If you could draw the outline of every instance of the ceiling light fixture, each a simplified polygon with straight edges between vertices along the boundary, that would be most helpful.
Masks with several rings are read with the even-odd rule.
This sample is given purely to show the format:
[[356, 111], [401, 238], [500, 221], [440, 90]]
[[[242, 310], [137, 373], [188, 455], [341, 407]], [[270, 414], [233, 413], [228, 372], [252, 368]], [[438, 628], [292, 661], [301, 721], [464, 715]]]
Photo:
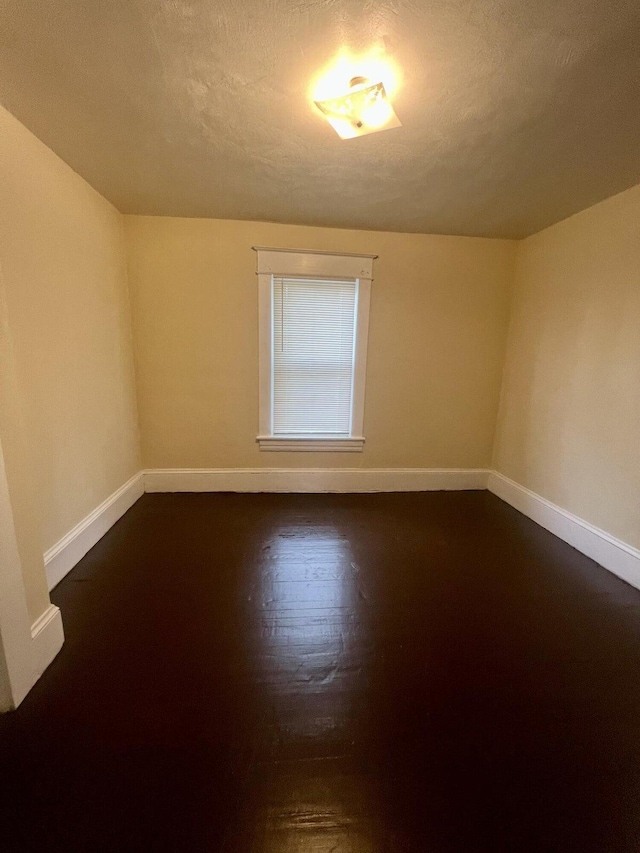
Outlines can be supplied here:
[[365, 76], [358, 75], [351, 78], [348, 91], [340, 96], [322, 100], [314, 100], [315, 103], [342, 139], [353, 138], [382, 130], [402, 126], [389, 100], [383, 81], [373, 82]]

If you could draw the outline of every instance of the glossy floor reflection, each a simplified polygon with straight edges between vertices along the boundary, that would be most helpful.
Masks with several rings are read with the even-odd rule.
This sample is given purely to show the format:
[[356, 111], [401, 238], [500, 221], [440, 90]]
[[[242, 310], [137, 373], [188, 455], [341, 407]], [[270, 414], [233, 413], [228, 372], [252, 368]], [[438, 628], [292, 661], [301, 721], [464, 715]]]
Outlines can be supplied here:
[[253, 639], [250, 661], [256, 666], [256, 682], [262, 689], [261, 701], [269, 704], [278, 750], [291, 749], [298, 758], [302, 749], [314, 751], [320, 743], [325, 757], [328, 742], [340, 742], [349, 738], [352, 728], [352, 704], [362, 686], [361, 674], [367, 637], [358, 597], [358, 571], [352, 559], [349, 541], [335, 526], [314, 524], [304, 521], [296, 525], [289, 525], [275, 532], [263, 545], [255, 580], [256, 590], [247, 597], [246, 636]]
[[213, 853], [527, 853], [638, 851], [640, 835], [640, 594], [485, 492], [379, 495], [151, 495], [145, 496], [60, 585], [52, 596], [62, 609], [68, 639], [63, 652], [17, 713], [0, 717], [0, 814], [3, 851], [209, 851]]

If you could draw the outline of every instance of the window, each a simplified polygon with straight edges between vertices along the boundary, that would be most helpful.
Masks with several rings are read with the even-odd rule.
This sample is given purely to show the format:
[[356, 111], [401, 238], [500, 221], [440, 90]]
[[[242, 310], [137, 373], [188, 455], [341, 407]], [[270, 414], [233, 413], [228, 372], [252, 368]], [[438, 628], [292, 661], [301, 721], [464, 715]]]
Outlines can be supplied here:
[[363, 429], [364, 392], [369, 302], [373, 255], [343, 255], [256, 247], [258, 262], [260, 332], [260, 419], [258, 441], [262, 450], [305, 450], [362, 451], [364, 442]]

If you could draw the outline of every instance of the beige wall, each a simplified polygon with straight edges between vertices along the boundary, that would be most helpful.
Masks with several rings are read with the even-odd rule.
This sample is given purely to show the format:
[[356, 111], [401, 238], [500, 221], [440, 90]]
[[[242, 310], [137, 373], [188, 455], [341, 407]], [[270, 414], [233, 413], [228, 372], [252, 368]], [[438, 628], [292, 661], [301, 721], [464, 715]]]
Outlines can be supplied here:
[[[12, 333], [9, 324], [2, 270], [0, 265], [0, 438], [6, 471], [6, 484], [10, 507], [5, 506], [3, 523], [13, 529], [19, 557], [20, 568], [23, 574], [26, 601], [32, 623], [49, 606], [49, 598], [42, 551], [40, 510], [32, 455], [29, 451], [25, 418], [25, 397], [18, 384]], [[0, 584], [4, 585], [9, 566], [3, 563], [0, 568], [3, 574]]]
[[640, 185], [523, 241], [519, 246], [516, 278], [494, 459], [496, 470], [635, 547], [640, 547]]
[[[40, 529], [39, 551], [46, 550], [139, 469], [135, 393], [122, 218], [118, 212], [6, 111], [0, 108], [0, 261], [2, 265], [8, 323], [12, 338], [16, 378], [24, 422], [23, 436], [29, 458], [27, 465], [12, 466], [13, 451], [3, 440], [10, 488], [21, 476], [21, 469], [33, 474]], [[42, 584], [42, 566], [30, 569], [29, 560], [24, 567], [31, 617], [42, 612], [46, 589]]]
[[[143, 460], [146, 467], [473, 467], [489, 464], [499, 392], [515, 244], [510, 241], [336, 230], [250, 222], [126, 216]], [[365, 409], [366, 448], [362, 454], [260, 453], [255, 440], [258, 430], [258, 352], [256, 259], [253, 244], [380, 254], [374, 264]]]

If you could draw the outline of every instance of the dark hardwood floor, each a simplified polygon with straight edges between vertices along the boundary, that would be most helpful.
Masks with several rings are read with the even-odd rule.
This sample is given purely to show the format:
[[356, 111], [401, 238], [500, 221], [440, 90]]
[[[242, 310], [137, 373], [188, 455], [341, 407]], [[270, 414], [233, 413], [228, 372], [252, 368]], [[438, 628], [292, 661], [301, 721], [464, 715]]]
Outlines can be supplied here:
[[210, 853], [485, 853], [606, 853], [640, 851], [640, 594], [489, 494], [480, 492], [366, 495], [145, 495], [54, 591], [53, 600], [62, 610], [67, 640], [65, 648], [17, 712], [1, 717], [0, 846], [4, 851], [206, 851]]

